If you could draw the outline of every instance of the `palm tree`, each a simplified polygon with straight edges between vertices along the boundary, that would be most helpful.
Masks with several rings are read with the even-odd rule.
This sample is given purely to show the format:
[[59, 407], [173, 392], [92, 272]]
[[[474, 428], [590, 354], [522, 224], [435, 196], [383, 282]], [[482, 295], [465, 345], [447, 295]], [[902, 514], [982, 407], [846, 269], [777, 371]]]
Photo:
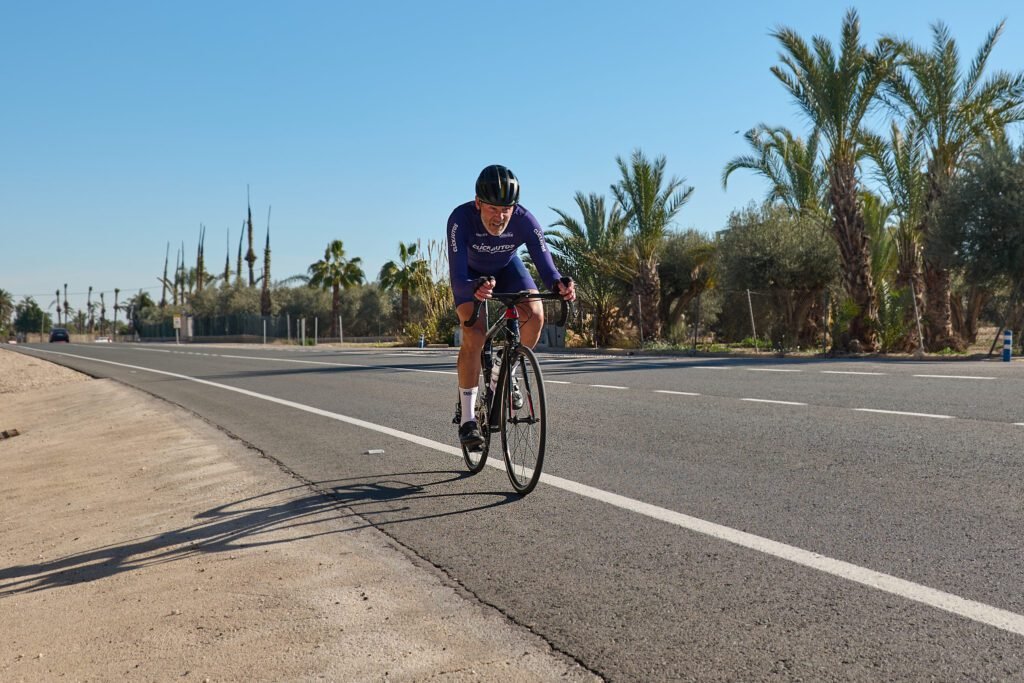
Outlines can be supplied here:
[[659, 256], [663, 241], [673, 219], [694, 192], [692, 187], [684, 185], [685, 181], [674, 176], [665, 181], [666, 158], [662, 155], [650, 162], [640, 149], [636, 149], [628, 163], [620, 157], [615, 158], [621, 175], [620, 181], [611, 187], [612, 194], [623, 209], [630, 233], [630, 259], [633, 270], [633, 293], [640, 298], [641, 306], [637, 319], [648, 338], [659, 339], [661, 335]]
[[88, 317], [87, 330], [90, 335], [93, 331], [94, 327], [94, 307], [91, 300], [91, 297], [93, 286], [89, 286], [88, 289], [87, 305]]
[[577, 191], [575, 201], [582, 217], [582, 224], [563, 210], [551, 207], [560, 218], [550, 225], [553, 229], [547, 235], [560, 271], [573, 274], [581, 304], [591, 309], [594, 325], [594, 345], [607, 347], [614, 329], [616, 304], [622, 293], [622, 281], [630, 283], [630, 274], [622, 270], [621, 254], [625, 245], [625, 236], [628, 224], [617, 202], [606, 211], [605, 198], [595, 193], [587, 195]]
[[429, 264], [421, 257], [417, 257], [417, 243], [411, 243], [407, 244], [399, 243], [399, 262], [390, 261], [384, 264], [380, 272], [379, 277], [381, 288], [387, 291], [397, 289], [401, 291], [401, 300], [400, 323], [403, 329], [409, 320], [410, 312], [410, 294], [421, 290], [431, 284], [429, 269]]
[[876, 164], [875, 176], [885, 191], [895, 219], [895, 225], [890, 228], [889, 236], [896, 253], [894, 283], [897, 288], [910, 289], [914, 300], [914, 308], [907, 308], [905, 321], [909, 334], [905, 345], [908, 349], [920, 347], [917, 337], [917, 316], [925, 310], [924, 285], [921, 268], [921, 235], [919, 227], [924, 215], [928, 183], [925, 171], [926, 151], [920, 128], [914, 121], [909, 121], [903, 130], [895, 121], [891, 125], [888, 141], [876, 135], [868, 136], [864, 144], [866, 155]]
[[824, 139], [828, 149], [829, 194], [828, 199], [832, 219], [831, 232], [840, 250], [844, 289], [858, 309], [849, 327], [851, 338], [858, 340], [865, 350], [877, 350], [878, 311], [870, 268], [870, 247], [859, 200], [860, 193], [857, 166], [863, 134], [862, 125], [870, 107], [875, 102], [880, 86], [893, 71], [897, 49], [892, 40], [882, 38], [871, 52], [860, 43], [860, 26], [857, 11], [850, 9], [842, 22], [840, 51], [837, 56], [830, 41], [819, 36], [812, 39], [813, 49], [794, 30], [783, 27], [771, 33], [782, 45], [781, 65], [772, 66], [771, 70]]
[[342, 240], [333, 240], [327, 246], [323, 259], [310, 265], [308, 271], [310, 275], [309, 286], [315, 288], [330, 289], [332, 293], [332, 317], [329, 335], [333, 337], [340, 336], [337, 326], [340, 309], [340, 291], [361, 283], [366, 279], [361, 266], [361, 258], [357, 257], [350, 259], [346, 258]]
[[956, 174], [970, 154], [988, 139], [1004, 140], [1006, 126], [1024, 119], [1024, 74], [995, 73], [985, 81], [981, 80], [989, 57], [1003, 30], [1004, 22], [1000, 22], [987, 36], [966, 73], [962, 72], [956, 43], [942, 22], [932, 25], [933, 43], [929, 52], [904, 43], [906, 70], [895, 75], [888, 82], [889, 90], [910, 119], [918, 122], [928, 148], [928, 190], [919, 228], [924, 244], [924, 279], [926, 291], [927, 325], [926, 339], [930, 350], [940, 350], [945, 347], [962, 348], [963, 342], [952, 326], [949, 271], [928, 255], [933, 233], [931, 213], [947, 182]]
[[735, 157], [727, 164], [722, 174], [722, 187], [726, 189], [729, 176], [735, 171], [741, 169], [751, 170], [769, 180], [770, 188], [765, 201], [771, 202], [781, 202], [794, 212], [807, 211], [820, 212], [827, 196], [828, 176], [825, 170], [818, 162], [820, 134], [815, 130], [806, 142], [784, 127], [771, 128], [762, 123], [747, 131], [744, 137], [754, 150], [754, 154]]
[[15, 310], [15, 302], [12, 294], [4, 289], [0, 289], [0, 331], [7, 329]]

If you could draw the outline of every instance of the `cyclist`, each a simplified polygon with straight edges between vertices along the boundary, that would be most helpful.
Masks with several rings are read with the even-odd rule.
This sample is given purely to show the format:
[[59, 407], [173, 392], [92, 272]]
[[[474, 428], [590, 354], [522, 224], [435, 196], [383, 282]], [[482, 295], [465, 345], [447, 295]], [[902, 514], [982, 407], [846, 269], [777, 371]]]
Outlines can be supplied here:
[[[463, 338], [458, 358], [458, 375], [461, 415], [459, 442], [468, 449], [480, 448], [483, 441], [474, 413], [481, 370], [480, 358], [486, 332], [482, 317], [473, 328], [462, 326], [472, 315], [475, 302], [490, 299], [493, 291], [506, 292], [527, 290], [540, 291], [515, 251], [525, 244], [544, 282], [569, 302], [577, 297], [572, 279], [561, 275], [553, 263], [539, 221], [519, 203], [520, 184], [513, 172], [503, 165], [489, 165], [482, 170], [476, 182], [474, 200], [456, 207], [448, 220], [446, 237], [452, 289]], [[521, 342], [532, 349], [539, 339], [544, 319], [542, 301], [528, 301], [517, 305], [521, 322]]]

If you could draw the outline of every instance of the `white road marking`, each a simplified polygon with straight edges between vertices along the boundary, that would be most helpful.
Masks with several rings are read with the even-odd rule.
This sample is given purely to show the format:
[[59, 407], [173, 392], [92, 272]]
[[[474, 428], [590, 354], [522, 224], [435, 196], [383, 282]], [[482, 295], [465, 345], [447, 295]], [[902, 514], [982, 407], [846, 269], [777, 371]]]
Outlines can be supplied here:
[[545, 384], [559, 384], [568, 385], [572, 383], [568, 381], [550, 380], [546, 379], [544, 380]]
[[225, 354], [220, 357], [227, 358], [249, 360], [265, 360], [273, 362], [292, 363], [326, 366], [347, 367], [356, 367], [372, 369], [386, 369], [396, 371], [432, 374], [457, 375], [457, 372], [450, 371], [428, 370], [412, 368], [403, 368], [391, 366], [378, 366], [363, 364], [354, 364], [296, 359], [272, 358], [272, 359], [249, 356], [229, 355]]
[[654, 390], [654, 393], [658, 393], [674, 395], [695, 396], [699, 396], [702, 394], [692, 392], [688, 392], [665, 390]]
[[806, 406], [808, 403], [777, 400], [773, 400], [753, 398], [741, 398], [740, 400], [744, 401], [764, 403], [778, 404], [787, 405]]
[[[1024, 615], [972, 600], [840, 560], [647, 503], [566, 479], [542, 473], [540, 481], [548, 485], [708, 536], [916, 602], [1024, 637]], [[461, 458], [461, 449], [416, 435], [366, 421], [279, 398], [185, 375], [71, 354], [34, 349], [42, 353], [49, 353], [182, 379], [263, 400], [381, 433]], [[504, 471], [504, 463], [492, 458], [487, 463]]]
[[628, 387], [612, 385], [596, 384], [586, 385], [588, 386], [598, 388], [615, 389], [619, 390], [623, 390], [628, 389]]
[[791, 373], [799, 373], [804, 371], [800, 369], [788, 369], [766, 368], [748, 368], [749, 371], [760, 372], [768, 372]]
[[856, 371], [842, 371], [826, 370], [824, 371], [819, 371], [823, 374], [831, 374], [854, 375], [861, 375], [882, 376], [888, 373], [878, 372]]
[[863, 408], [854, 408], [855, 411], [898, 415], [922, 417], [941, 419], [954, 419], [954, 416], [945, 415], [910, 412]]
[[690, 365], [685, 367], [696, 369], [723, 370], [730, 370], [733, 368], [723, 366], [703, 365]]
[[966, 379], [989, 380], [998, 379], [995, 377], [987, 376], [970, 376], [948, 375], [917, 374], [916, 374], [912, 377], [929, 378], [954, 379]]

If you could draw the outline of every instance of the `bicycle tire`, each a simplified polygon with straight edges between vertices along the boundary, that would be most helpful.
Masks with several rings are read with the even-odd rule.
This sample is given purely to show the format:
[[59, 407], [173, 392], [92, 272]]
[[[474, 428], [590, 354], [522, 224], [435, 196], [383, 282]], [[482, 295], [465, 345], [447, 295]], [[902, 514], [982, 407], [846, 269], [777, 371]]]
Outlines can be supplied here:
[[462, 450], [465, 462], [471, 474], [479, 473], [485, 467], [489, 451], [491, 432], [488, 417], [487, 392], [489, 385], [489, 379], [484, 361], [484, 352], [481, 352], [481, 374], [476, 404], [474, 408], [474, 413], [479, 428], [484, 441], [479, 451], [472, 451], [463, 446]]
[[[515, 362], [506, 362], [499, 379], [500, 427], [502, 450], [508, 476], [515, 491], [521, 495], [527, 495], [534, 489], [540, 478], [544, 460], [546, 436], [546, 399], [541, 369], [534, 353], [527, 347], [519, 346], [512, 356]], [[515, 408], [512, 394], [514, 377], [524, 400], [521, 408]]]

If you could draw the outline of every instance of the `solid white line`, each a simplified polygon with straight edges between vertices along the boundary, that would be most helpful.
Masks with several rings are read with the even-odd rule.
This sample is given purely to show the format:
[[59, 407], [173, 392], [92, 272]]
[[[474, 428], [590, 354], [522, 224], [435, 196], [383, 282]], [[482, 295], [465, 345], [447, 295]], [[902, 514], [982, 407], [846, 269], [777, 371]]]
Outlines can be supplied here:
[[602, 388], [622, 390], [628, 389], [628, 387], [612, 385], [595, 384], [587, 385], [588, 386], [598, 388]]
[[860, 408], [854, 408], [855, 411], [910, 416], [933, 418], [940, 419], [954, 419], [954, 416], [937, 414], [932, 414], [909, 412], [876, 409]]
[[823, 371], [819, 371], [823, 374], [832, 374], [855, 375], [861, 375], [882, 376], [888, 373], [878, 372], [856, 371], [843, 371], [825, 370]]
[[740, 400], [744, 401], [765, 403], [778, 404], [789, 405], [806, 406], [808, 403], [776, 400], [761, 399], [755, 398], [741, 398]]
[[[542, 473], [540, 481], [551, 486], [724, 541], [885, 592], [1015, 634], [1024, 636], [1024, 615], [968, 599], [893, 576], [796, 547], [589, 486], [570, 480]], [[38, 351], [163, 375], [218, 388], [274, 403], [381, 433], [461, 458], [461, 450], [423, 437], [295, 402], [185, 375], [70, 354], [34, 349]], [[505, 466], [491, 458], [489, 463], [501, 470]]]
[[943, 375], [919, 374], [915, 374], [914, 377], [926, 378], [959, 379], [993, 380], [997, 377], [973, 376]]
[[1019, 635], [1024, 635], [1024, 616], [1013, 612], [975, 601], [886, 574], [769, 539], [608, 492], [569, 480], [542, 474], [541, 481], [561, 489], [572, 492], [740, 546], [917, 602]]
[[229, 355], [225, 354], [220, 357], [227, 358], [249, 360], [259, 360], [273, 362], [293, 363], [325, 366], [348, 367], [355, 367], [371, 369], [385, 369], [394, 371], [409, 372], [416, 372], [430, 374], [434, 374], [457, 375], [457, 372], [419, 369], [411, 368], [402, 368], [390, 366], [378, 366], [363, 364], [353, 364], [297, 359], [271, 358], [267, 358], [252, 356], [247, 356]]
[[797, 373], [804, 371], [800, 369], [784, 369], [762, 368], [748, 368], [748, 370], [756, 372], [768, 372], [791, 373]]
[[700, 396], [700, 393], [688, 392], [677, 391], [665, 390], [654, 390], [654, 393], [658, 393], [674, 395], [695, 396]]

